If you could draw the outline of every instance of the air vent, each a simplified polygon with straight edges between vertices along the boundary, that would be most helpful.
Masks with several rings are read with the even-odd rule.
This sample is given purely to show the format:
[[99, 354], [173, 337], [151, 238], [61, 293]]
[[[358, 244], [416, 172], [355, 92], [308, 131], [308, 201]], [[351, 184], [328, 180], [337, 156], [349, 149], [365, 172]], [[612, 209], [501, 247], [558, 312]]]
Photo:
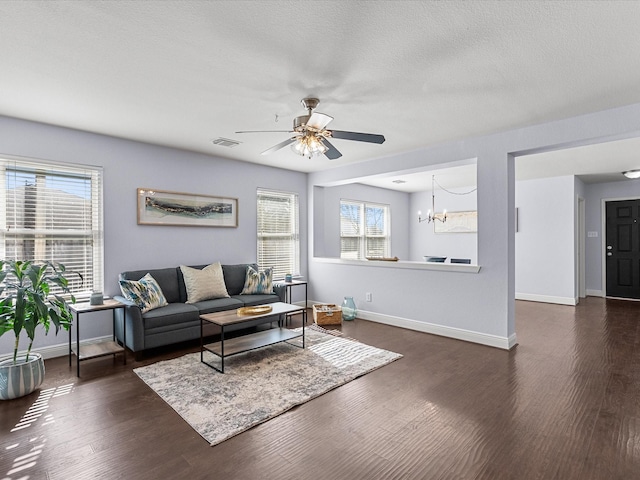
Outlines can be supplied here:
[[212, 143], [215, 145], [231, 148], [243, 143], [238, 141], [221, 137], [218, 138], [214, 139], [213, 138]]

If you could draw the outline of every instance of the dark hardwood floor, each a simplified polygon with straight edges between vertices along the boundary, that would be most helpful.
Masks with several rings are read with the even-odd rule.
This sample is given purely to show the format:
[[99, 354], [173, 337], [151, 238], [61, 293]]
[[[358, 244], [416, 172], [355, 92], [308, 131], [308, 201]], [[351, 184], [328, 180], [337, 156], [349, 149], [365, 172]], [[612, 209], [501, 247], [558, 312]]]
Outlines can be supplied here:
[[127, 366], [109, 357], [83, 362], [80, 380], [66, 358], [46, 360], [46, 379], [41, 391], [24, 398], [0, 403], [0, 478], [5, 479], [286, 479], [640, 479], [640, 303], [588, 298], [575, 307], [516, 302], [518, 346], [510, 352], [360, 320], [343, 323], [343, 333], [366, 343], [404, 354], [404, 358], [360, 378], [212, 448], [131, 371], [134, 367], [198, 350], [195, 344], [155, 352], [137, 363], [130, 353]]

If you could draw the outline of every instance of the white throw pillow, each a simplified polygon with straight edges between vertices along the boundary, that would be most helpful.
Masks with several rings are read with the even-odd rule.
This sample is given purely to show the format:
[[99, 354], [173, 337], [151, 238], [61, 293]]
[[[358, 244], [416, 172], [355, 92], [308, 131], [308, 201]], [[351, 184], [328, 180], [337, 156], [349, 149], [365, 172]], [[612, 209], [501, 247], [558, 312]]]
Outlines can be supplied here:
[[182, 265], [180, 266], [183, 276], [187, 293], [187, 299], [186, 303], [192, 303], [215, 298], [229, 297], [224, 280], [222, 268], [220, 263], [216, 262], [206, 267], [201, 270]]

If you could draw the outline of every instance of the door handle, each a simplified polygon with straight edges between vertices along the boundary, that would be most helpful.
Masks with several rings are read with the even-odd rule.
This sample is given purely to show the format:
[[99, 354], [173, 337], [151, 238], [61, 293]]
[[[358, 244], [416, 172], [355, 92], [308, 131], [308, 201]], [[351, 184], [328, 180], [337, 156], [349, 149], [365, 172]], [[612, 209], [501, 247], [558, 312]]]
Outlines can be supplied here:
[[607, 252], [607, 256], [612, 256], [612, 252]]
[[607, 250], [612, 250], [612, 246], [610, 245], [608, 245], [607, 248]]

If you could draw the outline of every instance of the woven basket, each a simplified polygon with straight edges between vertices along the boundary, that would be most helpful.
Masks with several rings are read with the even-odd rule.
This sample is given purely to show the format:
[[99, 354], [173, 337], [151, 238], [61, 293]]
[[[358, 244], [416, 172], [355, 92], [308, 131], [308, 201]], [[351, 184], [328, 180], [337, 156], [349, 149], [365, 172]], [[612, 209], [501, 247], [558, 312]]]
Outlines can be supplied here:
[[342, 321], [342, 316], [341, 307], [334, 304], [313, 304], [313, 314], [314, 322], [318, 325], [341, 325]]

